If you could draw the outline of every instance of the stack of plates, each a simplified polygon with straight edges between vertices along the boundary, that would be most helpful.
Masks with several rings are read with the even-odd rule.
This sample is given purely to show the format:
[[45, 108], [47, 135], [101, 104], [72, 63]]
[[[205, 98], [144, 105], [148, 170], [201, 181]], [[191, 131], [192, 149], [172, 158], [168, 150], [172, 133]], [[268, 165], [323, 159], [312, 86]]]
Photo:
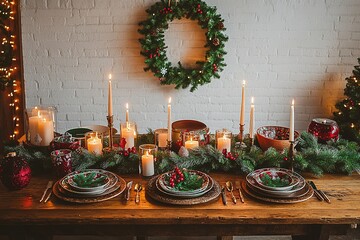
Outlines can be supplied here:
[[198, 189], [186, 191], [179, 190], [170, 186], [168, 180], [173, 172], [174, 171], [167, 172], [151, 179], [148, 183], [148, 187], [146, 189], [147, 194], [152, 198], [158, 201], [165, 203], [179, 205], [191, 205], [208, 202], [215, 199], [220, 195], [221, 189], [218, 183], [214, 180], [208, 175], [202, 172], [193, 170], [188, 170], [189, 175], [197, 175], [198, 177], [203, 179], [203, 183]]
[[70, 173], [61, 179], [54, 185], [53, 190], [54, 194], [59, 198], [66, 201], [80, 203], [88, 203], [99, 202], [107, 200], [113, 198], [117, 196], [123, 192], [126, 186], [125, 182], [122, 178], [115, 174], [111, 172], [105, 170], [99, 169], [88, 169], [81, 171], [77, 171]]
[[269, 202], [284, 203], [292, 203], [305, 201], [310, 198], [311, 198], [313, 194], [313, 190], [303, 177], [296, 173], [287, 169], [279, 168], [262, 168], [264, 169], [259, 169], [252, 172], [246, 176], [246, 182], [243, 187], [246, 193], [251, 196], [257, 199]]
[[161, 175], [157, 178], [156, 185], [157, 189], [164, 194], [167, 195], [180, 198], [192, 198], [199, 197], [210, 191], [213, 187], [214, 182], [210, 176], [202, 172], [193, 170], [188, 171], [190, 175], [197, 175], [198, 177], [203, 179], [203, 183], [201, 187], [197, 189], [189, 191], [181, 191], [174, 188], [170, 187], [166, 179], [168, 179], [172, 173], [172, 171], [170, 172], [165, 173]]

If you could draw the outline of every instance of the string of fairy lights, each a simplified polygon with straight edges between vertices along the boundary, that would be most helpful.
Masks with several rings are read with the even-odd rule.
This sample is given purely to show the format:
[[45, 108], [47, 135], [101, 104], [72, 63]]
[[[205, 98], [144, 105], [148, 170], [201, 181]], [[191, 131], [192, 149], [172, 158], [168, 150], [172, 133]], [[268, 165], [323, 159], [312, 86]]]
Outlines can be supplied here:
[[4, 92], [8, 92], [9, 102], [9, 108], [10, 116], [12, 116], [12, 132], [9, 137], [9, 139], [13, 140], [18, 138], [20, 125], [20, 116], [19, 118], [20, 110], [21, 84], [20, 85], [19, 75], [17, 72], [18, 68], [16, 66], [18, 65], [17, 60], [14, 53], [16, 48], [15, 41], [15, 35], [13, 35], [14, 22], [15, 8], [15, 1], [2, 0], [0, 4], [0, 24], [2, 39], [0, 55], [0, 69], [1, 89]]

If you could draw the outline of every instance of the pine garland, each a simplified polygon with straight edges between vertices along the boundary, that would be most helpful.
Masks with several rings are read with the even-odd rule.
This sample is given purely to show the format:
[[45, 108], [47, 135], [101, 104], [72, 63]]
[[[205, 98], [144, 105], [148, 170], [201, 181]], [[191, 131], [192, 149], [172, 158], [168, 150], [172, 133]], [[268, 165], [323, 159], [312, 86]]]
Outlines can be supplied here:
[[[245, 149], [235, 149], [234, 153], [237, 156], [235, 160], [229, 160], [226, 156], [211, 145], [206, 146], [191, 150], [188, 157], [182, 157], [173, 152], [163, 151], [159, 151], [156, 157], [157, 159], [155, 166], [156, 173], [162, 173], [170, 170], [177, 166], [181, 168], [185, 168], [199, 170], [207, 172], [216, 171], [232, 172], [240, 174], [248, 173], [258, 168], [267, 167], [285, 167], [288, 163], [287, 157], [288, 151], [278, 152], [273, 147], [264, 152], [259, 147], [254, 145]], [[343, 173], [350, 174], [354, 171], [360, 169], [360, 148], [357, 143], [342, 139], [338, 140], [337, 142], [331, 141], [326, 144], [320, 144], [314, 136], [304, 131], [300, 137], [296, 147], [295, 161], [294, 166], [297, 171], [305, 171], [320, 176], [324, 173]], [[120, 174], [133, 173], [137, 173], [139, 168], [139, 158], [137, 154], [131, 153], [127, 156], [118, 152], [107, 153], [101, 156], [97, 156], [90, 153], [84, 149], [72, 152], [72, 161], [74, 170], [79, 170], [89, 168], [99, 168], [112, 170]], [[21, 146], [9, 147], [5, 147], [7, 152], [14, 151], [20, 156], [24, 157], [30, 164], [34, 168], [49, 169], [51, 165], [48, 151], [43, 152], [36, 150], [32, 150]], [[150, 133], [141, 137], [140, 142], [150, 140], [153, 136], [151, 131]]]
[[[166, 0], [161, 0], [146, 10], [148, 15], [148, 19], [139, 23], [141, 29], [137, 30], [144, 36], [139, 41], [142, 46], [141, 54], [146, 58], [145, 62], [148, 66], [143, 70], [147, 71], [151, 70], [155, 76], [159, 78], [161, 84], [165, 85], [175, 84], [175, 89], [191, 87], [189, 91], [193, 92], [199, 85], [203, 85], [210, 82], [212, 77], [220, 78], [218, 72], [223, 70], [224, 64], [224, 56], [226, 53], [224, 49], [224, 43], [229, 39], [223, 32], [226, 30], [223, 23], [224, 21], [219, 14], [216, 13], [216, 7], [211, 7], [201, 0], [184, 0], [176, 1], [176, 4]], [[177, 67], [172, 66], [166, 55], [166, 48], [164, 36], [164, 32], [168, 29], [168, 22], [181, 18], [185, 18], [197, 21], [201, 28], [207, 30], [205, 35], [206, 39], [206, 43], [204, 47], [208, 49], [205, 55], [204, 61], [200, 61], [196, 62], [197, 67], [192, 69], [187, 69], [179, 62]]]

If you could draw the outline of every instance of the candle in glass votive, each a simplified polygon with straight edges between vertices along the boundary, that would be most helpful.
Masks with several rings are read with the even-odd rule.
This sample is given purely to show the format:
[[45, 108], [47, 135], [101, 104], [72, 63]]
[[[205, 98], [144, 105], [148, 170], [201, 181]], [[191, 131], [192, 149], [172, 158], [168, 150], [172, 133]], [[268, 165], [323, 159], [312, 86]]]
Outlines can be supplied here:
[[141, 159], [142, 171], [142, 175], [145, 176], [150, 176], [154, 175], [154, 156], [148, 152], [151, 150], [149, 150], [143, 155], [142, 155]]
[[38, 133], [38, 121], [41, 119], [40, 116], [31, 116], [33, 117], [29, 117], [29, 126], [30, 142], [31, 144], [38, 145], [39, 143], [37, 141], [37, 137], [36, 137]]
[[97, 132], [95, 136], [93, 136], [87, 140], [87, 147], [88, 151], [97, 155], [101, 155], [102, 153], [103, 146], [100, 138], [98, 138], [97, 134]]
[[223, 137], [219, 137], [217, 140], [217, 148], [220, 152], [221, 151], [224, 149], [226, 149], [228, 153], [229, 152], [231, 151], [231, 139], [226, 137], [224, 134]]
[[197, 147], [199, 147], [199, 142], [197, 141], [193, 141], [191, 137], [190, 140], [186, 141], [185, 144], [185, 148], [189, 149], [193, 149]]
[[166, 131], [166, 133], [164, 132], [160, 133], [158, 135], [158, 147], [163, 148], [167, 147], [167, 140], [168, 136]]
[[126, 142], [125, 149], [131, 148], [135, 146], [134, 139], [135, 141], [135, 134], [134, 130], [129, 127], [128, 127], [121, 129], [122, 133], [121, 131], [121, 137], [125, 139]]
[[53, 121], [48, 119], [44, 117], [41, 117], [38, 121], [37, 133], [40, 141], [41, 142], [37, 145], [44, 146], [49, 146], [51, 142], [54, 138], [54, 128]]

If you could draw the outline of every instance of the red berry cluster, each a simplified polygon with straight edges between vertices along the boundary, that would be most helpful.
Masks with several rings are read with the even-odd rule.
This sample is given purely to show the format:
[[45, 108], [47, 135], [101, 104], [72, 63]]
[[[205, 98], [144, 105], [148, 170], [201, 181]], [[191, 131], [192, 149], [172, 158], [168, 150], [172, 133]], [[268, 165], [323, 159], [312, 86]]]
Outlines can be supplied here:
[[134, 147], [130, 148], [126, 149], [128, 150], [123, 150], [119, 152], [120, 155], [124, 155], [125, 157], [129, 156], [130, 152], [131, 153], [135, 154], [136, 152], [136, 148]]
[[203, 12], [201, 9], [201, 7], [199, 3], [197, 6], [197, 13], [202, 14]]
[[237, 154], [233, 155], [231, 152], [227, 152], [227, 149], [223, 149], [222, 152], [223, 155], [230, 160], [235, 161], [238, 156]]
[[166, 14], [171, 13], [173, 12], [171, 8], [169, 7], [165, 7], [164, 9], [160, 10], [161, 15], [162, 14]]
[[169, 183], [171, 187], [174, 187], [176, 183], [180, 183], [180, 182], [184, 181], [184, 176], [180, 169], [177, 167], [176, 167], [170, 178]]
[[218, 69], [217, 65], [214, 63], [213, 66], [213, 72], [216, 72]]

